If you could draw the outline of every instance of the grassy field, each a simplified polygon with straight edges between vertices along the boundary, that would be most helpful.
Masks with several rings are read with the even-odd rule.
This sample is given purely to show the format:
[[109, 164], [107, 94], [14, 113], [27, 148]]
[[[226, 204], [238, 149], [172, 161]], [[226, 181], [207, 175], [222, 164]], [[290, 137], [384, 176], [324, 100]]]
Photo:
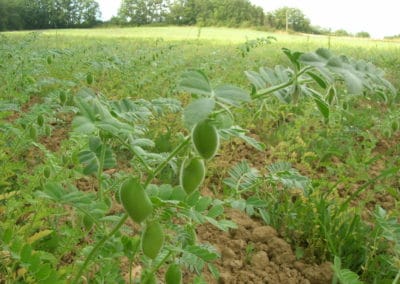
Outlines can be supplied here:
[[[252, 280], [257, 284], [268, 280], [276, 283], [308, 281], [312, 283], [398, 283], [400, 276], [400, 142], [399, 94], [388, 85], [400, 88], [400, 42], [376, 40], [273, 33], [244, 29], [182, 27], [83, 29], [0, 33], [0, 283], [153, 283], [154, 278], [161, 280], [168, 267], [177, 264], [183, 272], [184, 283], [217, 283], [219, 277], [227, 282]], [[201, 165], [189, 164], [202, 156], [191, 129], [206, 117], [212, 122], [221, 143], [200, 142], [217, 146], [217, 155], [200, 161], [205, 164], [205, 179], [201, 177]], [[332, 53], [353, 58], [368, 71], [351, 67], [352, 61], [335, 56], [335, 65], [329, 70], [323, 58], [311, 57], [318, 48], [330, 49]], [[135, 189], [146, 188], [144, 195], [138, 194], [128, 202], [118, 192], [132, 176], [136, 178]], [[138, 222], [135, 209], [146, 202], [147, 195], [152, 205], [151, 213]], [[263, 228], [272, 234], [264, 243], [256, 232]], [[269, 258], [267, 266], [257, 270], [257, 263], [262, 256]], [[164, 233], [148, 233], [149, 229], [159, 223]], [[192, 192], [185, 185], [186, 178], [192, 183], [200, 182]], [[186, 177], [184, 173], [193, 171], [200, 177]], [[241, 266], [233, 266], [228, 257], [238, 260]], [[262, 66], [263, 77], [245, 71], [259, 71]], [[232, 210], [239, 210], [243, 216], [239, 219]], [[162, 247], [152, 257], [157, 243]], [[285, 56], [282, 47], [293, 51]], [[283, 270], [291, 277], [281, 279]], [[240, 249], [229, 246], [240, 243]], [[300, 56], [296, 51], [309, 54]], [[153, 249], [146, 248], [147, 241]]]

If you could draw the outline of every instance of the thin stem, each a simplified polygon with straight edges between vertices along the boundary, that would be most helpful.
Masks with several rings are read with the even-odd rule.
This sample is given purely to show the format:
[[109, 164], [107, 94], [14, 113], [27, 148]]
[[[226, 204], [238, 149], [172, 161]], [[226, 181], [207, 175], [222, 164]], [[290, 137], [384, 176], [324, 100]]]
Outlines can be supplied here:
[[142, 157], [140, 153], [132, 146], [133, 142], [133, 138], [131, 135], [127, 138], [129, 139], [129, 143], [131, 151], [137, 156], [140, 161], [145, 167], [148, 172], [152, 172], [152, 169], [148, 164]]
[[133, 258], [131, 258], [129, 262], [129, 284], [132, 284], [133, 282], [132, 276], [133, 262]]
[[[72, 282], [72, 284], [77, 284], [83, 273], [86, 268], [101, 246], [111, 237], [116, 233], [128, 218], [128, 214], [126, 212], [117, 225], [113, 229], [113, 230], [101, 239], [91, 251]], [[150, 174], [146, 181], [145, 188], [149, 184], [156, 175], [166, 166], [169, 161], [179, 153], [190, 141], [190, 135], [179, 145], [175, 148], [173, 152]], [[165, 262], [166, 259], [162, 261]], [[168, 258], [170, 254], [169, 252]]]
[[395, 168], [391, 168], [388, 170], [384, 171], [379, 175], [368, 181], [362, 185], [352, 194], [345, 200], [341, 206], [341, 210], [346, 206], [360, 194], [370, 185], [383, 178], [389, 175], [396, 173], [400, 170], [400, 167], [393, 167]]
[[397, 284], [400, 279], [400, 269], [392, 283], [393, 284]]
[[104, 165], [106, 150], [106, 146], [105, 141], [102, 141], [100, 157], [99, 161], [98, 174], [97, 172], [98, 184], [98, 190], [99, 196], [101, 201], [103, 201], [104, 197], [102, 186], [102, 182]]
[[158, 270], [166, 261], [170, 256], [172, 253], [170, 250], [167, 255], [155, 266], [152, 268], [151, 273], [153, 273], [157, 271], [158, 271]]
[[[296, 77], [298, 78], [299, 77], [303, 74], [315, 68], [316, 67], [311, 66], [307, 66], [305, 67], [298, 72]], [[312, 79], [311, 81], [313, 81]]]
[[166, 166], [168, 162], [178, 154], [190, 141], [190, 136], [189, 136], [182, 142], [176, 147], [164, 161], [160, 164], [158, 166], [148, 177], [146, 180], [144, 187], [146, 188], [158, 173]]
[[[290, 86], [295, 82], [296, 82], [301, 75], [315, 68], [311, 66], [307, 66], [302, 69], [292, 78], [288, 81], [287, 82], [264, 89], [258, 91], [256, 95], [253, 96], [253, 99], [261, 99], [265, 96], [277, 91], [285, 88]], [[312, 82], [312, 80], [303, 80], [298, 82], [300, 84], [310, 82]]]
[[77, 284], [79, 281], [84, 271], [101, 246], [111, 237], [117, 232], [127, 219], [129, 214], [125, 213], [121, 218], [117, 225], [114, 227], [112, 231], [105, 236], [97, 243], [95, 247], [93, 247], [91, 251], [87, 257], [86, 257], [85, 261], [81, 267], [80, 268], [76, 276], [72, 282], [72, 284]]
[[166, 255], [157, 265], [152, 268], [150, 272], [146, 274], [145, 278], [143, 279], [143, 283], [147, 283], [148, 277], [157, 271], [158, 271], [158, 270], [168, 259], [170, 257], [172, 253], [170, 250]]
[[264, 89], [259, 90], [253, 97], [253, 99], [261, 99], [267, 95], [271, 94], [272, 93], [285, 88], [291, 86], [294, 80], [293, 81], [293, 78], [287, 82]]
[[[152, 170], [151, 168], [146, 162], [132, 145], [124, 140], [122, 137], [117, 136], [116, 138], [124, 145], [134, 154], [136, 155], [141, 163], [145, 168], [145, 169], [148, 173], [152, 172]], [[131, 136], [130, 139], [131, 141]]]

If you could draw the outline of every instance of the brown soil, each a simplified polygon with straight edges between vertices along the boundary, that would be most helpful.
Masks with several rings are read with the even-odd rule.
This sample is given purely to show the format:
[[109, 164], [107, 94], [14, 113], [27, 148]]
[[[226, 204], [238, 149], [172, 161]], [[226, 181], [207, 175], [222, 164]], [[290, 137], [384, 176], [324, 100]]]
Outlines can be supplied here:
[[221, 277], [217, 280], [208, 272], [204, 273], [207, 283], [255, 283], [322, 283], [330, 283], [333, 275], [332, 270], [332, 264], [327, 262], [319, 265], [308, 264], [303, 261], [297, 260], [291, 246], [280, 237], [274, 228], [265, 225], [250, 218], [244, 213], [234, 210], [229, 210], [227, 216], [238, 225], [238, 228], [227, 232], [223, 232], [211, 225], [204, 225], [198, 228], [197, 232], [200, 241], [211, 243], [219, 250], [221, 257], [215, 264], [219, 270]]
[[11, 123], [18, 119], [21, 115], [23, 113], [27, 113], [33, 105], [40, 103], [43, 101], [42, 97], [38, 96], [31, 96], [28, 102], [27, 102], [22, 105], [20, 110], [16, 112], [14, 112], [8, 117], [6, 118], [7, 122]]
[[61, 143], [64, 140], [66, 140], [71, 129], [71, 124], [73, 117], [73, 115], [68, 113], [61, 113], [58, 117], [57, 121], [52, 123], [51, 125], [53, 129], [50, 136], [44, 136], [40, 138], [40, 143], [44, 145], [47, 149], [51, 151], [56, 152], [60, 149]]
[[[237, 224], [239, 228], [225, 232], [209, 224], [201, 226], [197, 230], [199, 241], [209, 243], [216, 247], [221, 254], [221, 258], [215, 263], [220, 273], [220, 279], [215, 279], [207, 270], [204, 275], [208, 283], [307, 283], [330, 283], [333, 277], [332, 264], [328, 262], [317, 265], [308, 263], [302, 260], [297, 260], [291, 246], [283, 239], [279, 235], [275, 229], [265, 225], [262, 221], [254, 220], [244, 213], [236, 210], [228, 210], [226, 216]], [[258, 151], [253, 147], [241, 141], [234, 141], [224, 145], [220, 152], [229, 152], [233, 155], [224, 155], [223, 159], [218, 156], [209, 167], [213, 175], [204, 183], [216, 185], [221, 189], [220, 182], [227, 176], [227, 172], [232, 166], [243, 160], [247, 160], [249, 164], [262, 172], [266, 171], [265, 166], [275, 161], [269, 151]], [[204, 186], [203, 193], [207, 195], [215, 195]]]

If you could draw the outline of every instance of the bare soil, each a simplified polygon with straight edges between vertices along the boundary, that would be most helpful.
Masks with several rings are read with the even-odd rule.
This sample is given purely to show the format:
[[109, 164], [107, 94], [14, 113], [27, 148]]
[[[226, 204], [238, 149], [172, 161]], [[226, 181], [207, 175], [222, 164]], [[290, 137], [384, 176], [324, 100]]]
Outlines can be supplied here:
[[73, 117], [73, 115], [69, 113], [61, 113], [58, 117], [57, 121], [52, 123], [51, 125], [52, 127], [52, 131], [50, 136], [44, 136], [40, 138], [40, 143], [41, 143], [49, 150], [53, 152], [57, 152], [60, 148], [61, 144], [61, 142], [67, 139], [70, 131], [71, 131], [71, 124]]
[[297, 260], [295, 255], [290, 245], [280, 237], [275, 229], [250, 218], [246, 214], [236, 210], [229, 210], [227, 213], [227, 218], [235, 222], [239, 228], [227, 232], [223, 232], [211, 225], [203, 225], [197, 230], [198, 236], [200, 241], [213, 244], [221, 254], [221, 258], [215, 263], [220, 272], [220, 278], [215, 280], [209, 272], [204, 273], [207, 283], [222, 283], [226, 284], [241, 283], [255, 284], [262, 283], [305, 283], [320, 284], [330, 283], [333, 275], [332, 270], [332, 264], [328, 262], [323, 263], [319, 265], [310, 264]]

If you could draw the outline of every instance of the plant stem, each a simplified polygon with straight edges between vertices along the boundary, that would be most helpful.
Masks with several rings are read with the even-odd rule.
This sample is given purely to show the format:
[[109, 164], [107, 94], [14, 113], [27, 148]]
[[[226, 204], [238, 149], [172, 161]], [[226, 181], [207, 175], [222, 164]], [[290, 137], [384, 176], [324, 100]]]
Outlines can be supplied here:
[[168, 162], [178, 154], [190, 141], [191, 136], [189, 136], [182, 142], [176, 147], [164, 161], [160, 164], [158, 166], [148, 177], [146, 180], [144, 187], [146, 188], [149, 184], [160, 171], [166, 166]]
[[129, 216], [126, 212], [121, 218], [117, 225], [114, 227], [112, 231], [105, 236], [97, 243], [95, 247], [93, 247], [91, 251], [87, 257], [86, 257], [85, 261], [79, 270], [73, 281], [70, 283], [75, 284], [77, 284], [79, 281], [84, 271], [101, 246], [111, 237], [116, 233], [125, 222]]
[[292, 79], [284, 83], [278, 85], [272, 86], [268, 88], [259, 90], [253, 97], [253, 100], [257, 99], [261, 99], [265, 97], [265, 96], [277, 91], [283, 89], [292, 85], [294, 80]]
[[172, 252], [170, 250], [163, 259], [155, 266], [154, 266], [148, 274], [147, 273], [144, 279], [143, 278], [143, 283], [147, 283], [147, 282], [149, 275], [150, 275], [154, 273], [167, 261], [170, 256]]
[[[135, 155], [136, 155], [141, 163], [145, 168], [145, 169], [148, 173], [152, 172], [152, 170], [148, 164], [146, 162], [131, 144], [125, 141], [124, 140], [123, 138], [118, 136], [119, 137], [115, 137], [124, 145]], [[131, 137], [128, 139], [131, 140]]]
[[360, 194], [370, 185], [374, 183], [380, 179], [390, 175], [395, 174], [400, 170], [400, 167], [394, 167], [392, 168], [391, 168], [381, 172], [381, 174], [368, 181], [362, 185], [344, 201], [341, 207], [342, 209], [345, 205], [346, 206]]
[[103, 171], [104, 167], [104, 163], [106, 151], [106, 146], [105, 141], [102, 141], [100, 157], [99, 161], [98, 174], [97, 172], [98, 186], [98, 190], [99, 198], [102, 202], [104, 198], [104, 196], [102, 186]]
[[396, 276], [392, 283], [393, 284], [397, 284], [400, 279], [400, 271], [399, 271]]
[[[86, 268], [100, 247], [111, 237], [116, 233], [128, 218], [128, 214], [125, 213], [117, 225], [113, 229], [113, 230], [101, 239], [91, 251], [72, 282], [72, 284], [77, 284], [83, 273]], [[173, 152], [149, 175], [146, 181], [145, 186], [146, 187], [161, 170], [166, 166], [169, 161], [179, 153], [190, 141], [190, 136], [189, 136], [175, 148]], [[164, 263], [171, 253], [169, 253], [165, 259], [162, 259]]]
[[129, 284], [132, 284], [133, 283], [132, 278], [133, 261], [133, 258], [131, 258], [129, 262]]
[[[306, 72], [311, 70], [315, 67], [311, 67], [309, 66], [302, 69], [292, 78], [288, 81], [284, 83], [282, 83], [278, 85], [272, 86], [268, 88], [259, 90], [253, 97], [253, 100], [257, 99], [261, 99], [265, 97], [265, 96], [282, 89], [286, 88], [290, 86], [295, 82], [296, 82], [299, 77]], [[306, 83], [308, 82], [312, 82], [312, 80], [300, 80], [302, 81], [298, 81], [298, 84]]]

